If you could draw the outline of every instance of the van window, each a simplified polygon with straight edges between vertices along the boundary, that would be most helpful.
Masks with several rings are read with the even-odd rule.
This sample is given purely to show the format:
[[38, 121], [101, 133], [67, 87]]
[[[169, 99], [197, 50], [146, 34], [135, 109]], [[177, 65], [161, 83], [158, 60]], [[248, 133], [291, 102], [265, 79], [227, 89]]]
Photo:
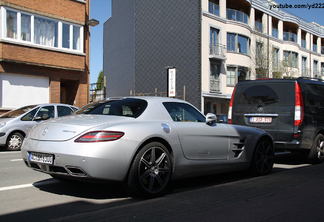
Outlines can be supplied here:
[[259, 105], [263, 106], [267, 105], [276, 106], [294, 106], [294, 84], [281, 83], [275, 82], [261, 83], [259, 82], [255, 84], [251, 84], [241, 85], [241, 87], [236, 89], [235, 94], [235, 104], [246, 105], [246, 104], [253, 105]]

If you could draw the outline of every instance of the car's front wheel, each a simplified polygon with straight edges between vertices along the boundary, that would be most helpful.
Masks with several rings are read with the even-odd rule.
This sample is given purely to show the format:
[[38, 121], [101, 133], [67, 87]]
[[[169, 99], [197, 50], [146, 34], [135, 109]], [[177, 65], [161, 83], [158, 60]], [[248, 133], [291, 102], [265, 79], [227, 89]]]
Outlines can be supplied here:
[[164, 145], [158, 142], [151, 142], [143, 147], [138, 153], [132, 163], [128, 176], [126, 180], [123, 184], [127, 191], [136, 196], [144, 197], [149, 198], [153, 198], [162, 195], [165, 191], [170, 181], [172, 172], [172, 162], [170, 153]]
[[254, 151], [250, 166], [250, 171], [255, 175], [259, 176], [268, 174], [272, 170], [274, 162], [274, 149], [273, 144], [269, 139], [263, 138], [262, 138], [257, 144]]
[[16, 132], [11, 134], [10, 134], [8, 138], [6, 146], [7, 150], [17, 151], [20, 150], [23, 142], [24, 137], [23, 136], [21, 133]]

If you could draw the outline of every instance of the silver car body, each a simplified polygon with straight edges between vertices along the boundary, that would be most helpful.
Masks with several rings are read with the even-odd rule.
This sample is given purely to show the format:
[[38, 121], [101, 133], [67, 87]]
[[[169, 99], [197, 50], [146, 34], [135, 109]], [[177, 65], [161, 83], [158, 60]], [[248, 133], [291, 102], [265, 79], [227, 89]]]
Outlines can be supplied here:
[[[31, 128], [37, 123], [45, 119], [44, 113], [49, 118], [54, 118], [70, 114], [79, 108], [70, 105], [62, 104], [57, 104], [51, 103], [49, 104], [45, 104], [25, 106], [15, 110], [6, 113], [0, 116], [0, 146], [6, 145], [9, 137], [15, 133], [20, 133], [24, 137]], [[21, 115], [11, 116], [11, 112], [12, 113], [21, 109]], [[62, 112], [58, 113], [58, 107], [63, 107]], [[49, 115], [48, 111], [53, 111], [53, 113]], [[45, 109], [49, 107], [53, 109]], [[69, 110], [71, 112], [65, 112]], [[37, 120], [36, 117], [40, 117]]]
[[[199, 111], [190, 104], [184, 101], [170, 98], [150, 97], [130, 97], [147, 101], [147, 106], [144, 112], [137, 118], [132, 118], [125, 116], [95, 115], [83, 114], [63, 117], [43, 122], [34, 127], [24, 141], [22, 148], [22, 156], [27, 166], [39, 171], [53, 175], [62, 175], [82, 179], [95, 179], [115, 181], [125, 181], [127, 175], [136, 155], [145, 144], [154, 141], [162, 143], [169, 148], [172, 158], [172, 179], [178, 179], [188, 177], [240, 170], [245, 170], [249, 168], [254, 151], [258, 141], [262, 138], [266, 138], [273, 142], [271, 136], [264, 131], [254, 128], [219, 123], [207, 124], [203, 122], [188, 122], [174, 121], [163, 103], [176, 103], [189, 105], [205, 118]], [[77, 138], [89, 132], [104, 131], [124, 132], [124, 134], [120, 139], [107, 142], [83, 143], [75, 142]], [[33, 161], [30, 156], [36, 154], [46, 154], [42, 158], [42, 162]], [[45, 163], [45, 158], [53, 158], [50, 164]]]

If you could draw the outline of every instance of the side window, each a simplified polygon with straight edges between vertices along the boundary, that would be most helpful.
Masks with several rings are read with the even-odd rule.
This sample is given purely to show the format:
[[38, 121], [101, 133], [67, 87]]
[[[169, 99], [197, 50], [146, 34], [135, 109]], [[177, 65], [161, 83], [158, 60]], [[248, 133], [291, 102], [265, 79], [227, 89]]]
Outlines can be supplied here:
[[36, 118], [42, 120], [46, 120], [52, 118], [54, 118], [54, 106], [44, 106], [46, 107], [41, 107], [35, 117]]
[[32, 121], [34, 116], [38, 109], [35, 109], [29, 112], [20, 119], [23, 121]]
[[183, 103], [165, 102], [163, 104], [173, 120], [173, 121], [180, 122], [205, 122], [205, 117], [194, 108], [191, 105]]
[[63, 106], [57, 106], [58, 116], [59, 117], [60, 117], [64, 116], [69, 115], [73, 112], [69, 107]]

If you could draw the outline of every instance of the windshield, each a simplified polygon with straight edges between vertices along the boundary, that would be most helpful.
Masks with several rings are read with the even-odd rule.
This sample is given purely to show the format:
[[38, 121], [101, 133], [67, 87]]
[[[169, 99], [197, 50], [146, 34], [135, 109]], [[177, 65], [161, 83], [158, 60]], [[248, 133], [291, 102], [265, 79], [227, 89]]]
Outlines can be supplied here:
[[92, 103], [85, 106], [80, 109], [74, 113], [75, 115], [84, 114], [106, 115], [109, 115], [124, 116], [136, 118], [140, 116], [143, 113], [147, 106], [147, 102], [144, 100], [139, 99], [127, 98], [128, 99], [114, 100], [103, 100]]
[[14, 118], [19, 116], [31, 110], [37, 106], [38, 105], [29, 105], [31, 106], [27, 106], [14, 110], [10, 111], [0, 116], [0, 118]]

